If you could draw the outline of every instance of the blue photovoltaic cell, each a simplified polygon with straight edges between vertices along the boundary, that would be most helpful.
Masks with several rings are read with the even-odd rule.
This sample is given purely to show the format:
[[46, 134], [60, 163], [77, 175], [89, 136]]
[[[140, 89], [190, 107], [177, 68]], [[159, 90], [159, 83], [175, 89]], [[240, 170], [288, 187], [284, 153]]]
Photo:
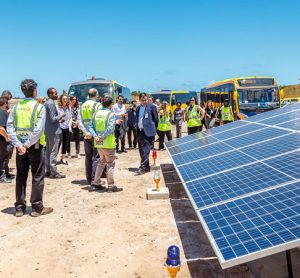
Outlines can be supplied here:
[[249, 134], [245, 134], [228, 140], [226, 140], [223, 142], [235, 148], [240, 148], [245, 147], [252, 144], [261, 142], [265, 140], [275, 138], [279, 136], [286, 135], [290, 133], [289, 131], [273, 128], [266, 128], [253, 132]]
[[205, 178], [188, 183], [186, 185], [197, 207], [199, 208], [240, 196], [253, 192], [275, 186], [293, 180], [293, 178], [279, 172], [272, 168], [266, 166], [259, 162], [254, 164], [253, 164], [224, 173], [220, 173], [216, 175]]
[[174, 163], [178, 166], [185, 163], [189, 163], [198, 160], [210, 157], [214, 155], [217, 155], [226, 151], [229, 151], [234, 149], [220, 142], [219, 143], [215, 143], [208, 145], [182, 153], [178, 153], [174, 155], [173, 154], [173, 159]]
[[237, 129], [244, 126], [249, 125], [249, 123], [247, 123], [244, 121], [235, 121], [235, 122], [220, 126], [216, 128], [210, 129], [209, 128], [206, 132], [205, 130], [204, 133], [211, 134], [216, 134], [226, 132], [233, 129]]
[[172, 147], [168, 149], [170, 153], [172, 156], [176, 154], [194, 149], [208, 145], [212, 143], [215, 143], [219, 141], [211, 136], [204, 136], [200, 139], [196, 139], [188, 143], [184, 143], [177, 146]]
[[294, 130], [300, 131], [300, 119], [296, 119], [287, 123], [281, 124], [276, 125], [276, 126], [284, 128], [286, 128]]
[[213, 239], [225, 261], [230, 260], [256, 252], [294, 241], [300, 238], [300, 182], [295, 183], [250, 196], [206, 209], [200, 211]]
[[179, 138], [166, 142], [165, 143], [166, 147], [170, 148], [174, 146], [178, 146], [178, 145], [187, 143], [193, 141], [197, 139], [201, 139], [208, 136], [206, 134], [202, 132], [198, 132], [191, 135]]
[[296, 152], [291, 153], [280, 156], [266, 160], [265, 159], [264, 163], [273, 167], [284, 173], [289, 175], [293, 177], [293, 178], [300, 179], [300, 152], [296, 150]]
[[261, 123], [271, 125], [277, 125], [283, 122], [285, 122], [293, 120], [300, 117], [300, 110], [296, 110], [298, 111], [291, 111], [291, 112], [284, 115], [278, 115], [268, 119], [263, 120], [258, 123]]
[[253, 132], [258, 130], [265, 129], [266, 127], [254, 124], [249, 124], [247, 125], [246, 125], [236, 129], [232, 129], [226, 132], [222, 133], [212, 134], [213, 137], [217, 139], [222, 141], [223, 140], [229, 139], [233, 137], [239, 136], [244, 134], [247, 133]]
[[295, 105], [287, 106], [283, 108], [279, 109], [275, 109], [266, 113], [261, 113], [250, 117], [245, 119], [245, 121], [250, 122], [258, 122], [280, 114], [281, 114], [283, 118], [285, 114], [283, 114], [292, 110], [296, 110], [300, 108], [300, 105], [296, 104]]
[[256, 161], [248, 156], [238, 151], [234, 152], [230, 152], [216, 156], [207, 158], [196, 162], [192, 162], [191, 164], [180, 166], [177, 168], [182, 177], [185, 182], [212, 174], [215, 174], [221, 171], [250, 163]]
[[278, 138], [264, 142], [248, 147], [242, 149], [241, 151], [257, 159], [264, 159], [273, 156], [277, 155], [300, 148], [300, 134], [298, 133], [293, 133], [286, 136]]

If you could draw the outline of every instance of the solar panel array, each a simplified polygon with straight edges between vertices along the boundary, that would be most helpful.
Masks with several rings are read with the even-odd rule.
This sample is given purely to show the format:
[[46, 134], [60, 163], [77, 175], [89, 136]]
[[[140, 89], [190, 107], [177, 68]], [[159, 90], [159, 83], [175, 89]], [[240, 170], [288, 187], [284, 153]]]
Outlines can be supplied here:
[[188, 195], [211, 243], [222, 267], [226, 268], [272, 254], [290, 249], [300, 245], [300, 105], [296, 104], [261, 114], [239, 121], [167, 142], [166, 147]]

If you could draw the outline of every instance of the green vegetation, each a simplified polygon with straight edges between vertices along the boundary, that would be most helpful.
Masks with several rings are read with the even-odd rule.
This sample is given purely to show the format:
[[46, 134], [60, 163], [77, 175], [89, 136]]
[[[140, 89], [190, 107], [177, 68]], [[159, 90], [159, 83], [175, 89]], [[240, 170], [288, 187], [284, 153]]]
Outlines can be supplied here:
[[283, 88], [284, 93], [284, 97], [287, 98], [300, 97], [300, 84], [298, 85], [288, 85], [284, 86], [286, 85], [280, 87], [282, 90]]

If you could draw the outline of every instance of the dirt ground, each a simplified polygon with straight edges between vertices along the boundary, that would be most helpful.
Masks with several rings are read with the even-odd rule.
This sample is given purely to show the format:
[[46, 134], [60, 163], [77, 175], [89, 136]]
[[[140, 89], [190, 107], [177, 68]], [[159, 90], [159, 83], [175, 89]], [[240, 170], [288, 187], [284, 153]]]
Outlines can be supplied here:
[[[154, 186], [151, 172], [141, 176], [135, 176], [133, 170], [139, 166], [139, 157], [138, 150], [134, 149], [125, 154], [120, 154], [116, 163], [115, 178], [117, 185], [122, 186], [124, 191], [116, 193], [107, 193], [89, 192], [84, 184], [84, 156], [69, 159], [69, 166], [59, 165], [59, 171], [67, 175], [67, 179], [57, 180], [45, 179], [44, 205], [54, 207], [53, 214], [36, 218], [29, 216], [30, 208], [28, 207], [26, 215], [21, 218], [14, 217], [14, 184], [0, 184], [0, 277], [89, 277], [169, 277], [164, 265], [167, 247], [174, 244], [180, 246], [182, 265], [177, 277], [252, 277], [246, 265], [223, 271], [220, 267], [191, 205], [182, 192], [182, 188], [166, 151], [158, 152], [158, 161], [162, 166], [167, 185], [171, 192], [171, 200], [157, 200], [147, 201], [146, 196], [146, 188]], [[27, 199], [30, 206], [29, 201], [31, 186], [28, 186]], [[9, 165], [15, 169], [15, 158]]]

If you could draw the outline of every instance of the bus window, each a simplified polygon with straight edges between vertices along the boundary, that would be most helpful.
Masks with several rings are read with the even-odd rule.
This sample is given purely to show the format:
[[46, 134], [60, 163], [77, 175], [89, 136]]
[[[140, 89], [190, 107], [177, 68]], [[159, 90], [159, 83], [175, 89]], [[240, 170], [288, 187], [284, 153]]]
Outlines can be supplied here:
[[189, 102], [189, 100], [191, 97], [195, 97], [195, 98], [198, 103], [198, 98], [196, 92], [191, 92], [189, 93], [173, 94], [174, 95], [172, 96], [176, 98], [172, 98], [176, 101], [175, 102], [171, 104], [173, 105], [177, 103], [177, 102], [181, 102], [183, 104], [187, 102]]

